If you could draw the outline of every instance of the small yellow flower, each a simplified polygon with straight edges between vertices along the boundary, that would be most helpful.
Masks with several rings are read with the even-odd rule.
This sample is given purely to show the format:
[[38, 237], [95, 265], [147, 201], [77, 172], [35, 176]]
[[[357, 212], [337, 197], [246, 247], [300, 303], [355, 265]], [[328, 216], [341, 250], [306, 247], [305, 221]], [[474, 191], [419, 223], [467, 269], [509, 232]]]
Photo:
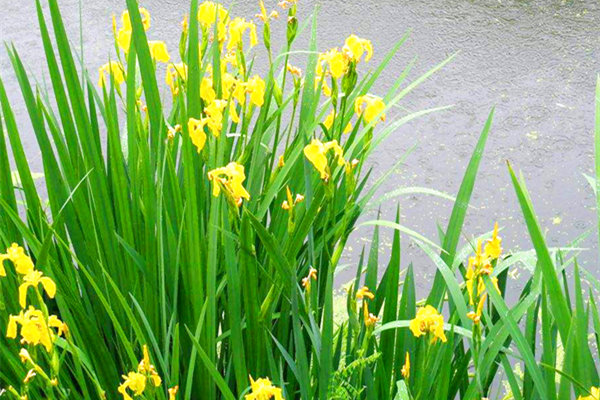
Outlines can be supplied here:
[[580, 396], [579, 395], [578, 400], [600, 400], [600, 387], [591, 387], [589, 391], [591, 394], [588, 396]]
[[273, 385], [269, 378], [260, 378], [255, 381], [250, 375], [251, 389], [251, 393], [245, 395], [245, 400], [269, 400], [273, 398], [275, 400], [284, 400], [282, 393], [282, 389], [277, 387]]
[[257, 44], [257, 40], [256, 25], [250, 21], [246, 21], [244, 18], [238, 17], [232, 20], [229, 25], [229, 41], [227, 45], [227, 51], [237, 48], [243, 48], [243, 35], [246, 30], [249, 30], [250, 40], [250, 46], [253, 47]]
[[[52, 325], [47, 323], [41, 310], [37, 310], [31, 306], [25, 311], [22, 310], [18, 315], [10, 315], [8, 323], [6, 337], [11, 339], [15, 339], [17, 335], [17, 326], [21, 325], [21, 343], [36, 345], [41, 344], [50, 353], [54, 342], [54, 334], [49, 328], [56, 327], [60, 322], [59, 334], [63, 333], [62, 324], [55, 315], [52, 319]], [[22, 361], [30, 359], [28, 353], [20, 354]]]
[[176, 400], [176, 396], [178, 392], [179, 388], [179, 386], [175, 386], [173, 387], [168, 389], [169, 399], [170, 400]]
[[211, 1], [205, 1], [199, 5], [198, 10], [198, 20], [202, 28], [202, 29], [206, 30], [212, 26], [216, 21], [218, 19], [220, 25], [226, 26], [229, 21], [228, 13], [227, 9], [220, 4], [218, 5]]
[[235, 203], [239, 207], [242, 203], [242, 199], [250, 200], [250, 195], [243, 186], [245, 178], [244, 166], [234, 162], [230, 162], [227, 166], [215, 169], [208, 172], [208, 178], [213, 184], [213, 196], [218, 197], [222, 188], [225, 190], [228, 195], [232, 197]]
[[499, 258], [502, 252], [501, 241], [503, 240], [498, 235], [498, 225], [497, 221], [494, 225], [493, 235], [492, 238], [487, 241], [484, 248], [484, 251], [487, 256], [492, 259], [496, 259]]
[[207, 115], [206, 122], [207, 125], [215, 137], [219, 137], [222, 129], [223, 123], [223, 112], [227, 104], [227, 100], [214, 100], [204, 109], [204, 113]]
[[251, 78], [250, 78], [246, 84], [246, 90], [250, 95], [250, 99], [251, 103], [259, 107], [261, 107], [264, 103], [265, 88], [266, 86], [265, 82], [259, 75], [255, 75]]
[[56, 291], [56, 285], [52, 279], [48, 277], [44, 277], [42, 272], [34, 270], [28, 274], [24, 276], [23, 281], [19, 288], [19, 302], [22, 308], [26, 308], [26, 303], [27, 291], [29, 287], [37, 288], [40, 283], [41, 283], [45, 291], [50, 298], [54, 298]]
[[162, 381], [155, 368], [151, 363], [148, 349], [147, 345], [143, 345], [143, 357], [138, 366], [138, 372], [144, 374], [149, 377], [155, 387], [161, 386]]
[[374, 295], [369, 289], [367, 286], [363, 286], [363, 287], [357, 290], [356, 297], [358, 299], [362, 299], [367, 298], [371, 300], [373, 300], [375, 296]]
[[310, 292], [311, 284], [311, 279], [316, 281], [317, 279], [317, 271], [314, 267], [310, 267], [308, 275], [302, 279], [302, 286], [307, 290], [305, 291]]
[[419, 337], [430, 333], [432, 336], [432, 343], [439, 339], [443, 342], [447, 341], [444, 331], [443, 324], [444, 326], [444, 319], [442, 315], [438, 313], [436, 309], [429, 305], [424, 306], [426, 307], [421, 307], [417, 312], [416, 316], [410, 323], [409, 327], [415, 337]]
[[407, 380], [409, 379], [410, 375], [410, 357], [408, 352], [406, 352], [405, 357], [405, 362], [401, 370], [401, 373], [404, 379]]
[[270, 19], [275, 19], [279, 17], [279, 13], [278, 12], [274, 10], [269, 14], [268, 14], [264, 4], [264, 0], [259, 0], [259, 4], [260, 6], [261, 12], [255, 15], [257, 17], [256, 18], [260, 19], [263, 23], [268, 23]]
[[365, 61], [369, 61], [373, 53], [373, 49], [372, 44], [370, 40], [360, 38], [352, 33], [346, 40], [343, 48], [343, 52], [350, 58], [357, 63], [360, 61], [364, 53], [366, 53]]
[[380, 319], [376, 316], [369, 312], [368, 306], [367, 302], [363, 302], [363, 315], [365, 326], [368, 328], [372, 328]]
[[324, 143], [315, 138], [313, 139], [309, 145], [305, 146], [304, 151], [305, 157], [310, 161], [320, 174], [321, 179], [326, 181], [329, 179], [330, 173], [327, 157], [327, 153], [331, 150], [334, 154], [334, 158], [338, 159], [338, 165], [344, 165], [345, 161], [343, 157], [343, 149], [338, 144], [336, 140]]
[[321, 77], [315, 77], [315, 90], [319, 89], [319, 84], [321, 84], [321, 86], [322, 94], [326, 96], [327, 97], [331, 97], [332, 93], [332, 89], [331, 88], [327, 83], [326, 79], [321, 80]]
[[[327, 116], [323, 124], [327, 129], [328, 130], [330, 130], [334, 122], [335, 112], [333, 109]], [[348, 122], [343, 132], [344, 134], [348, 134], [352, 130], [352, 126], [351, 122]]]
[[288, 72], [292, 75], [297, 78], [300, 78], [302, 75], [302, 70], [299, 68], [289, 63], [287, 63], [286, 68]]
[[338, 50], [338, 48], [334, 48], [326, 52], [320, 54], [317, 61], [316, 74], [320, 78], [325, 72], [325, 74], [329, 73], [334, 79], [338, 79], [345, 74], [348, 68], [348, 57], [343, 53]]
[[[117, 43], [121, 49], [122, 49], [127, 53], [129, 49], [131, 40], [132, 31], [132, 27], [130, 17], [128, 10], [126, 10], [121, 14], [122, 27], [118, 30], [117, 35]], [[142, 18], [142, 22], [143, 26], [146, 31], [150, 28], [151, 23], [151, 19], [150, 14], [147, 9], [139, 7], [139, 11]]]
[[6, 272], [3, 264], [4, 260], [8, 260], [12, 262], [14, 266], [17, 273], [22, 275], [26, 275], [31, 272], [34, 268], [34, 264], [30, 257], [25, 254], [24, 248], [13, 242], [11, 246], [7, 249], [5, 254], [0, 254], [0, 276], [6, 276]]
[[193, 144], [196, 146], [198, 154], [200, 153], [204, 147], [207, 139], [207, 136], [204, 130], [204, 127], [206, 123], [206, 119], [199, 120], [194, 118], [189, 118], [188, 123], [188, 128], [189, 134]]
[[282, 168], [285, 164], [284, 156], [282, 155], [280, 155], [278, 159], [278, 167]]
[[378, 116], [380, 121], [385, 121], [386, 117], [384, 111], [386, 106], [381, 98], [373, 95], [368, 94], [366, 95], [360, 96], [356, 99], [355, 104], [355, 111], [358, 116], [362, 115], [364, 120], [366, 124], [368, 124], [375, 120]]
[[170, 56], [167, 49], [166, 43], [163, 41], [148, 41], [150, 52], [152, 59], [159, 62], [166, 63], [170, 60]]
[[124, 380], [122, 384], [118, 388], [118, 392], [122, 394], [124, 400], [134, 400], [127, 391], [131, 391], [136, 396], [142, 395], [146, 387], [147, 377], [141, 373], [135, 372], [130, 372], [126, 375], [121, 376]]
[[187, 81], [187, 76], [188, 68], [185, 63], [181, 62], [182, 63], [170, 63], [167, 67], [165, 78], [165, 82], [170, 88], [173, 94], [175, 95], [179, 92], [178, 82], [181, 83]]
[[99, 69], [99, 75], [98, 86], [102, 88], [106, 86], [107, 80], [107, 75], [112, 75], [114, 81], [117, 86], [123, 83], [125, 79], [123, 71], [123, 67], [120, 62], [112, 61], [103, 65]]

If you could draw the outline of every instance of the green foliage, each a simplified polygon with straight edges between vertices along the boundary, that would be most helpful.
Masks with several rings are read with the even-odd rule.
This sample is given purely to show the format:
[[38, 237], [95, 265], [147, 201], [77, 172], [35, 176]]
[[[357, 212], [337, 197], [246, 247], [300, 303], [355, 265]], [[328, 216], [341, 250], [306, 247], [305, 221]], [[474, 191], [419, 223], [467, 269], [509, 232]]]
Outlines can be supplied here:
[[[254, 79], [254, 65], [262, 61], [244, 44], [219, 41], [221, 25], [205, 21], [220, 14], [217, 8], [197, 19], [207, 6], [194, 0], [178, 47], [179, 59], [187, 65], [185, 75], [173, 65], [172, 99], [160, 98], [156, 48], [136, 0], [126, 0], [131, 22], [130, 39], [125, 46], [115, 29], [115, 71], [109, 63], [100, 87], [75, 62], [57, 0], [48, 0], [49, 16], [36, 0], [38, 20], [53, 93], [34, 86], [14, 46], [6, 46], [41, 154], [44, 186], [35, 183], [4, 84], [0, 81], [0, 246], [22, 245], [39, 270], [57, 284], [56, 298], [28, 291], [28, 303], [43, 311], [45, 321], [54, 314], [68, 326], [66, 334], [53, 334], [52, 350], [0, 335], [0, 386], [15, 398], [84, 399], [119, 398], [122, 375], [135, 370], [148, 378], [141, 399], [168, 399], [178, 386], [177, 399], [239, 399], [256, 393], [249, 380], [270, 377], [273, 396], [280, 388], [285, 399], [555, 399], [588, 396], [597, 385], [600, 329], [596, 279], [588, 290], [582, 277], [591, 277], [576, 261], [580, 237], [565, 249], [548, 249], [523, 179], [508, 168], [535, 252], [507, 253], [494, 258], [482, 280], [487, 296], [475, 321], [469, 290], [470, 265], [466, 262], [479, 238], [461, 245], [463, 226], [494, 113], [490, 112], [456, 197], [425, 188], [399, 188], [378, 200], [373, 196], [392, 172], [371, 183], [366, 159], [386, 137], [407, 122], [445, 107], [414, 112], [383, 125], [381, 118], [452, 56], [408, 84], [409, 64], [375, 106], [372, 118], [354, 112], [371, 90], [407, 37], [403, 36], [375, 69], [339, 52], [346, 65], [340, 80], [316, 67], [327, 61], [317, 45], [316, 15], [306, 22], [296, 20], [296, 6], [288, 7], [286, 42], [279, 54], [273, 54], [268, 18], [262, 25], [268, 61], [265, 77]], [[342, 321], [334, 320], [334, 277], [349, 236], [367, 209], [406, 193], [430, 193], [455, 202], [447, 229], [440, 232], [439, 244], [401, 224], [399, 210], [394, 221], [374, 220], [362, 224], [375, 226], [368, 256], [364, 252], [345, 300], [347, 315]], [[401, 239], [415, 242], [438, 269], [428, 299], [418, 301], [413, 266], [401, 258]], [[7, 332], [9, 318], [23, 309], [16, 295], [25, 278], [15, 273], [12, 262], [1, 259], [7, 273], [0, 278], [0, 331]], [[433, 332], [416, 338], [411, 323], [426, 303], [443, 313], [444, 340], [433, 340]], [[515, 302], [506, 300], [508, 270], [520, 261], [533, 273]], [[310, 35], [305, 74], [301, 79], [287, 66], [298, 34]], [[596, 96], [596, 177], [588, 177], [600, 197], [600, 79]], [[385, 228], [394, 229], [390, 260], [379, 259], [380, 236]], [[327, 149], [325, 168], [310, 157], [314, 137]], [[222, 125], [217, 126], [208, 107], [221, 103]], [[243, 101], [229, 90], [228, 82], [245, 89]], [[33, 361], [21, 362], [20, 349], [28, 349]], [[162, 384], [154, 386], [151, 377], [161, 376]], [[32, 368], [37, 376], [22, 382]], [[228, 169], [232, 162], [245, 172]], [[324, 83], [334, 91], [326, 97]], [[207, 82], [215, 94], [207, 97]]]

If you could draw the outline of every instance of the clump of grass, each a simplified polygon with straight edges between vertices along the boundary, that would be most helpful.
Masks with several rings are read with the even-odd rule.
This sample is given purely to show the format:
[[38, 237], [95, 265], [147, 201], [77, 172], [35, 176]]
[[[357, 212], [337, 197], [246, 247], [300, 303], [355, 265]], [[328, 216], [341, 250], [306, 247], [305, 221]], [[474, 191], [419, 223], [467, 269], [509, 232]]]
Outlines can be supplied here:
[[[384, 125], [386, 113], [449, 58], [407, 86], [407, 68], [385, 94], [374, 95], [371, 88], [406, 38], [401, 38], [380, 64], [369, 71], [372, 43], [353, 34], [339, 48], [318, 52], [315, 20], [297, 21], [295, 1], [281, 1], [279, 12], [260, 7], [256, 22], [235, 16], [219, 4], [194, 0], [183, 23], [178, 51], [153, 37], [150, 14], [131, 0], [119, 21], [114, 20], [115, 56], [100, 67], [98, 81], [77, 69], [56, 0], [48, 0], [53, 39], [40, 2], [35, 0], [53, 97], [32, 86], [15, 47], [7, 47], [42, 155], [47, 203], [36, 189], [6, 92], [0, 81], [0, 245], [8, 250], [0, 257], [0, 329], [8, 333], [0, 339], [0, 385], [14, 398], [85, 399], [271, 399], [315, 398], [402, 399], [491, 397], [500, 379], [507, 381], [511, 394], [504, 398], [544, 399], [595, 396], [598, 383], [597, 358], [587, 338], [600, 332], [600, 317], [592, 294], [586, 306], [578, 265], [564, 252], [552, 256], [545, 244], [524, 185], [509, 168], [538, 258], [532, 264], [534, 272], [517, 303], [509, 307], [504, 300], [510, 256], [504, 256], [498, 232], [475, 248], [475, 256], [466, 266], [457, 250], [467, 207], [492, 120], [490, 115], [469, 164], [440, 247], [396, 222], [377, 221], [370, 256], [358, 265], [356, 279], [347, 297], [347, 319], [339, 326], [333, 320], [333, 276], [349, 235], [383, 179], [367, 184], [366, 159], [387, 136], [405, 122], [436, 109], [418, 112]], [[412, 266], [400, 283], [400, 232], [412, 238], [431, 258], [439, 270], [428, 299], [417, 302]], [[379, 225], [395, 228], [391, 259], [381, 272], [377, 253]], [[310, 29], [305, 73], [288, 63], [297, 36]], [[271, 24], [287, 23], [285, 45], [278, 55], [271, 46]], [[13, 186], [6, 132], [21, 185]], [[574, 263], [575, 291], [570, 295], [564, 272]], [[261, 27], [266, 60], [253, 56]], [[165, 82], [156, 75], [157, 63], [167, 64]], [[172, 99], [161, 99], [159, 85], [169, 85]], [[253, 72], [255, 62], [267, 66], [263, 77]], [[277, 13], [287, 14], [282, 23], [273, 20]], [[512, 369], [522, 363], [522, 376]]]

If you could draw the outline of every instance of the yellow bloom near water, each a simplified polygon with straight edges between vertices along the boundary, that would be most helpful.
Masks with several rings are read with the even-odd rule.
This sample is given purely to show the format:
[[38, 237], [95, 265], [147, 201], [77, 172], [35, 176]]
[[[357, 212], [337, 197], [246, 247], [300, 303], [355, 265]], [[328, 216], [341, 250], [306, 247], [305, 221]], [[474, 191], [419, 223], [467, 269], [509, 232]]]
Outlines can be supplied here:
[[206, 119], [201, 119], [189, 118], [188, 123], [188, 131], [192, 142], [196, 147], [199, 154], [204, 147], [207, 139], [207, 136], [204, 130], [204, 127], [206, 123]]
[[346, 72], [348, 68], [348, 57], [342, 52], [340, 52], [338, 48], [334, 48], [324, 53], [320, 53], [317, 61], [316, 72], [317, 77], [320, 77], [324, 74], [330, 74], [335, 79], [342, 77]]
[[6, 253], [2, 254], [0, 252], [0, 276], [6, 276], [6, 272], [3, 264], [6, 259], [12, 262], [14, 266], [17, 273], [22, 275], [26, 275], [34, 269], [34, 264], [30, 257], [25, 254], [25, 249], [14, 242], [6, 251]]
[[27, 292], [28, 288], [32, 287], [37, 289], [40, 283], [46, 293], [50, 298], [54, 298], [56, 291], [56, 284], [51, 278], [43, 276], [43, 273], [37, 270], [33, 270], [23, 277], [23, 283], [19, 287], [19, 302], [21, 307], [26, 308]]
[[227, 50], [229, 51], [238, 48], [243, 49], [243, 36], [246, 30], [249, 30], [250, 47], [254, 47], [257, 43], [257, 39], [256, 26], [253, 22], [244, 20], [246, 18], [236, 17], [229, 24], [229, 41], [227, 45]]
[[251, 388], [251, 392], [245, 396], [245, 400], [268, 400], [272, 399], [277, 400], [285, 400], [282, 393], [282, 389], [277, 387], [273, 385], [269, 378], [261, 378], [254, 380], [250, 375]]
[[186, 82], [187, 78], [188, 68], [185, 63], [181, 62], [182, 63], [170, 63], [167, 67], [165, 78], [165, 83], [169, 86], [171, 90], [174, 95], [178, 93], [178, 83]]
[[99, 69], [99, 74], [98, 87], [104, 88], [108, 80], [108, 76], [112, 76], [114, 81], [117, 86], [123, 83], [125, 79], [123, 66], [120, 62], [112, 61], [103, 65]]
[[427, 305], [418, 309], [416, 316], [413, 320], [410, 321], [409, 328], [415, 337], [419, 337], [423, 335], [431, 334], [432, 336], [431, 341], [435, 342], [439, 339], [443, 342], [447, 341], [444, 331], [444, 318], [435, 308], [430, 305]]
[[384, 111], [386, 106], [381, 98], [373, 95], [368, 94], [366, 95], [360, 96], [356, 99], [355, 104], [355, 111], [358, 116], [362, 115], [365, 123], [369, 124], [377, 118], [379, 118], [379, 121], [385, 121], [386, 117]]
[[[118, 386], [118, 392], [122, 395], [124, 400], [131, 400], [133, 399], [130, 392], [135, 396], [139, 396], [143, 395], [149, 381], [154, 387], [158, 387], [161, 385], [162, 381], [150, 359], [148, 348], [145, 344], [143, 347], [143, 356], [138, 365], [136, 372], [131, 371], [126, 375], [122, 375], [123, 382]], [[172, 393], [170, 389], [168, 393]], [[172, 397], [174, 399], [174, 393]]]
[[335, 159], [336, 157], [339, 166], [345, 165], [345, 161], [343, 157], [343, 149], [341, 148], [336, 140], [324, 143], [314, 137], [309, 145], [305, 146], [304, 151], [305, 157], [310, 161], [320, 174], [321, 179], [328, 180], [330, 176], [330, 171], [327, 158], [327, 154], [329, 151], [333, 151]]
[[371, 41], [366, 39], [361, 38], [356, 35], [352, 34], [346, 40], [342, 50], [347, 56], [355, 62], [359, 63], [362, 57], [366, 52], [365, 61], [369, 61], [373, 54], [373, 49]]
[[222, 189], [233, 199], [238, 208], [242, 203], [242, 199], [250, 200], [250, 195], [243, 186], [243, 183], [246, 178], [244, 168], [244, 166], [234, 162], [230, 162], [227, 166], [215, 169], [208, 172], [208, 179], [213, 183], [213, 196], [218, 197]]
[[[330, 130], [334, 122], [335, 115], [335, 111], [333, 109], [327, 116], [323, 123], [324, 126], [329, 130]], [[348, 134], [352, 130], [352, 126], [351, 122], [348, 122], [343, 132], [344, 134]]]
[[158, 62], [166, 63], [170, 61], [170, 56], [167, 49], [166, 43], [162, 41], [148, 41], [150, 52], [152, 59]]
[[[46, 320], [42, 311], [31, 306], [25, 311], [22, 310], [18, 315], [10, 315], [8, 323], [6, 337], [12, 339], [17, 337], [18, 326], [21, 326], [20, 334], [21, 336], [21, 343], [35, 345], [41, 344], [45, 348], [47, 352], [51, 351], [57, 335], [62, 335], [66, 330], [66, 325], [59, 320], [56, 316], [52, 315]], [[50, 328], [54, 328], [57, 330], [56, 335]]]

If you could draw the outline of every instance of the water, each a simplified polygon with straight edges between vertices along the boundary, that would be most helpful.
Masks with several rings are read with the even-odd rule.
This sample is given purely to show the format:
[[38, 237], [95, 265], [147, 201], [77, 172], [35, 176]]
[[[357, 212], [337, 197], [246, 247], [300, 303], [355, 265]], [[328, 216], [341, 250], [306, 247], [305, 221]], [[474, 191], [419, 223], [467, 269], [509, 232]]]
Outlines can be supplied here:
[[[425, 186], [453, 194], [457, 191], [472, 150], [490, 109], [496, 105], [496, 114], [464, 229], [468, 235], [477, 235], [491, 229], [494, 221], [499, 221], [506, 250], [530, 249], [531, 245], [505, 164], [507, 159], [524, 175], [549, 246], [561, 246], [588, 229], [595, 229], [594, 195], [582, 174], [593, 174], [593, 100], [596, 75], [600, 70], [600, 4], [597, 0], [565, 1], [538, 0], [526, 1], [477, 1], [451, 0], [435, 2], [394, 0], [372, 2], [331, 0], [320, 2], [319, 25], [319, 49], [341, 45], [348, 34], [353, 33], [372, 39], [376, 52], [371, 65], [376, 64], [407, 30], [412, 29], [411, 36], [373, 91], [382, 95], [410, 60], [419, 57], [408, 78], [414, 79], [451, 54], [460, 51], [454, 60], [403, 100], [399, 113], [444, 105], [454, 105], [453, 109], [414, 121], [395, 132], [372, 158], [375, 177], [382, 175], [414, 142], [419, 144], [401, 169], [395, 172], [380, 192], [382, 194], [399, 186]], [[14, 42], [29, 69], [44, 85], [44, 63], [33, 2], [0, 0], [2, 12], [0, 18], [1, 40]], [[99, 1], [82, 4], [84, 59], [92, 72], [107, 60], [111, 46], [110, 16], [125, 7], [122, 0]], [[452, 203], [429, 196], [399, 197], [403, 224], [437, 241], [436, 223], [446, 226]], [[175, 50], [182, 16], [186, 11], [188, 1], [148, 0], [142, 3], [153, 15], [152, 39], [164, 39]], [[24, 144], [36, 172], [41, 170], [38, 149], [6, 54], [3, 49], [0, 53], [0, 73], [5, 82], [24, 137]], [[420, 291], [429, 286], [436, 268], [405, 235], [403, 239], [403, 266], [413, 261]], [[61, 0], [60, 4], [74, 45], [79, 45], [79, 1]], [[362, 227], [354, 233], [343, 262], [353, 265], [362, 246], [368, 243], [371, 227]], [[581, 253], [580, 262], [600, 278], [597, 250], [589, 250]], [[237, 4], [234, 14], [253, 16], [257, 11], [256, 1], [244, 1]], [[383, 258], [388, 252], [392, 233], [383, 229], [381, 250]], [[396, 201], [391, 201], [382, 207], [382, 218], [393, 219]], [[314, 2], [300, 0], [300, 14], [306, 16], [312, 11]], [[597, 249], [594, 231], [584, 246]], [[523, 282], [514, 279], [508, 284], [518, 288]], [[307, 41], [302, 38], [299, 48]]]

